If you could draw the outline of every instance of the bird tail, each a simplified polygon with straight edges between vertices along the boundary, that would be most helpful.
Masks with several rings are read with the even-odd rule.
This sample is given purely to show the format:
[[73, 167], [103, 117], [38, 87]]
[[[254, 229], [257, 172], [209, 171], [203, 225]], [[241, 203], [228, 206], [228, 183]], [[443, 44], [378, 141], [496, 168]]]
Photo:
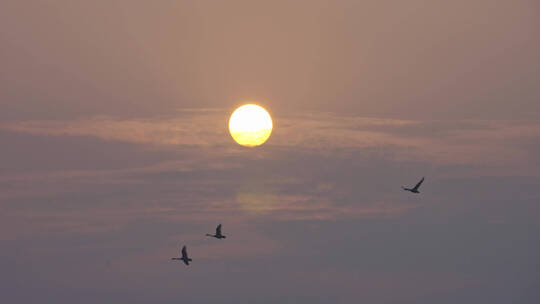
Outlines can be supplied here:
[[190, 262], [193, 260], [190, 258], [188, 258], [187, 261]]

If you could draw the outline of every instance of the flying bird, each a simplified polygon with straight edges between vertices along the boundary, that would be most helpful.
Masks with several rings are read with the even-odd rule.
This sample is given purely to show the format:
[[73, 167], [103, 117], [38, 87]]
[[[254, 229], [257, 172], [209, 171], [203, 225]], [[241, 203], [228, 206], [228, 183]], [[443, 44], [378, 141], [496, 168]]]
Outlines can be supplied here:
[[206, 234], [206, 236], [214, 237], [218, 239], [223, 239], [227, 237], [223, 235], [222, 234], [221, 230], [222, 226], [220, 223], [216, 228], [216, 231], [214, 235], [210, 234]]
[[182, 250], [181, 251], [181, 255], [183, 255], [179, 258], [176, 257], [171, 259], [172, 260], [182, 260], [188, 266], [190, 261], [191, 263], [192, 259], [188, 257], [187, 252], [186, 246], [183, 246]]
[[419, 188], [423, 182], [425, 178], [423, 176], [422, 179], [412, 188], [407, 188], [402, 186], [402, 189], [406, 191], [409, 191], [413, 193], [421, 193], [418, 190]]

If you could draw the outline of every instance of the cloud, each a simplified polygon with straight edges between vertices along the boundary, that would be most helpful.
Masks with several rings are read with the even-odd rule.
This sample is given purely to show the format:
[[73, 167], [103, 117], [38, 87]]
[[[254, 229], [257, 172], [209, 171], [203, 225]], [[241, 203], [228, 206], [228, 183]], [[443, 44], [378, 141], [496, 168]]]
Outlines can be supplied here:
[[[248, 149], [237, 146], [226, 132], [226, 113], [219, 109], [186, 109], [169, 116], [135, 119], [120, 119], [101, 117], [70, 121], [17, 121], [0, 124], [0, 133], [8, 149], [3, 159], [4, 168], [12, 168], [9, 174], [0, 175], [1, 199], [13, 201], [51, 198], [68, 206], [75, 193], [86, 193], [85, 201], [94, 196], [93, 192], [102, 194], [100, 199], [114, 204], [110, 207], [120, 215], [122, 208], [113, 206], [138, 194], [136, 201], [161, 201], [152, 211], [166, 210], [158, 216], [172, 220], [206, 217], [228, 210], [255, 216], [266, 216], [284, 220], [355, 218], [368, 217], [392, 217], [417, 209], [419, 204], [406, 202], [400, 196], [375, 193], [357, 193], [358, 183], [366, 187], [384, 188], [391, 184], [401, 185], [404, 181], [386, 179], [396, 178], [395, 171], [416, 164], [424, 164], [424, 175], [437, 170], [437, 175], [451, 177], [478, 171], [485, 175], [516, 175], [537, 176], [538, 159], [530, 142], [540, 136], [540, 123], [527, 121], [422, 121], [336, 116], [327, 112], [293, 116], [276, 116], [275, 129], [269, 141], [263, 148]], [[182, 193], [183, 198], [202, 202], [194, 207], [181, 214], [171, 211], [177, 207], [170, 203], [178, 193]], [[366, 180], [364, 173], [352, 170], [366, 170], [375, 174]], [[134, 217], [149, 213], [136, 204], [139, 211]], [[340, 176], [349, 171], [350, 179]]]
[[[421, 121], [347, 117], [339, 117], [329, 113], [294, 116], [275, 115], [275, 131], [266, 144], [254, 149], [240, 147], [227, 135], [225, 111], [220, 110], [178, 112], [166, 117], [123, 119], [99, 117], [72, 121], [20, 121], [1, 124], [0, 138], [5, 145], [0, 178], [0, 210], [6, 219], [0, 222], [0, 241], [7, 250], [0, 254], [4, 261], [25, 260], [16, 268], [7, 268], [9, 273], [29, 276], [37, 270], [52, 277], [48, 291], [65, 285], [75, 290], [83, 285], [106, 291], [109, 285], [132, 291], [150, 284], [163, 295], [177, 295], [178, 284], [193, 291], [208, 283], [208, 273], [215, 274], [223, 289], [238, 292], [235, 283], [253, 288], [252, 300], [268, 292], [264, 284], [279, 286], [285, 300], [289, 294], [302, 294], [309, 300], [309, 290], [325, 286], [329, 298], [352, 297], [359, 291], [353, 285], [329, 284], [328, 277], [370, 286], [373, 299], [387, 290], [384, 284], [400, 284], [399, 294], [414, 299], [428, 290], [441, 294], [452, 293], [453, 288], [488, 290], [513, 271], [518, 271], [528, 281], [534, 269], [536, 235], [530, 233], [538, 224], [538, 158], [534, 141], [538, 135], [538, 123], [529, 121]], [[187, 244], [195, 261], [188, 277], [182, 277], [168, 262], [182, 244]], [[218, 243], [203, 237], [219, 223], [223, 223], [227, 241]], [[420, 195], [405, 193], [398, 186], [414, 184], [423, 174], [427, 176]], [[299, 290], [286, 287], [293, 283], [292, 276], [306, 281]], [[424, 283], [432, 282], [429, 288], [407, 283], [411, 276]], [[38, 280], [26, 280], [26, 286], [45, 286]], [[247, 278], [265, 273], [265, 278], [258, 282]], [[131, 282], [124, 282], [124, 277], [138, 277]], [[498, 275], [486, 277], [486, 269]], [[518, 261], [506, 267], [508, 259]], [[73, 276], [81, 278], [77, 281], [66, 279]]]
[[[490, 155], [503, 153], [503, 158], [512, 153], [520, 153], [519, 148], [505, 143], [532, 139], [540, 137], [540, 123], [523, 121], [420, 121], [338, 116], [326, 113], [318, 113], [309, 115], [275, 117], [275, 127], [270, 141], [265, 145], [275, 148], [288, 148], [292, 147], [320, 151], [338, 151], [368, 148], [398, 148], [407, 155], [402, 157], [428, 157], [431, 161], [452, 162], [466, 162], [488, 160], [499, 161]], [[83, 120], [69, 121], [28, 121], [8, 122], [0, 125], [1, 129], [16, 132], [44, 135], [73, 136], [93, 136], [103, 140], [163, 146], [226, 147], [230, 149], [236, 147], [229, 137], [227, 130], [227, 112], [218, 109], [192, 110], [186, 109], [176, 116], [139, 119], [117, 119], [110, 117], [97, 117]], [[491, 149], [498, 149], [497, 153], [484, 153]]]

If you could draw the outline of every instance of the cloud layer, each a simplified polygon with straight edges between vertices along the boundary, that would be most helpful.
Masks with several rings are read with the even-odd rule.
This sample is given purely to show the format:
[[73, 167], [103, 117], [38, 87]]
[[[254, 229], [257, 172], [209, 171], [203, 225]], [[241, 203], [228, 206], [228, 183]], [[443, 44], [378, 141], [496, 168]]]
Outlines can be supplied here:
[[[13, 301], [34, 302], [33, 294], [45, 293], [51, 302], [183, 301], [190, 303], [245, 300], [251, 302], [349, 302], [361, 296], [373, 303], [416, 302], [426, 299], [440, 303], [486, 301], [501, 303], [521, 296], [524, 303], [536, 297], [538, 243], [540, 184], [538, 152], [539, 124], [533, 121], [428, 121], [346, 117], [325, 113], [275, 117], [275, 131], [264, 146], [252, 149], [237, 146], [226, 132], [227, 112], [220, 109], [176, 112], [173, 116], [132, 119], [98, 117], [81, 120], [4, 122], [0, 127], [0, 137], [5, 145], [0, 182], [0, 205], [4, 218], [0, 225], [4, 273], [0, 278]], [[182, 244], [187, 244], [195, 261], [188, 270], [168, 262]], [[400, 185], [412, 185], [424, 174], [427, 178], [418, 197], [400, 190]], [[203, 237], [222, 222], [228, 240], [219, 243]], [[219, 286], [211, 296], [204, 291], [209, 284]], [[519, 278], [519, 283], [508, 283], [508, 278]]]

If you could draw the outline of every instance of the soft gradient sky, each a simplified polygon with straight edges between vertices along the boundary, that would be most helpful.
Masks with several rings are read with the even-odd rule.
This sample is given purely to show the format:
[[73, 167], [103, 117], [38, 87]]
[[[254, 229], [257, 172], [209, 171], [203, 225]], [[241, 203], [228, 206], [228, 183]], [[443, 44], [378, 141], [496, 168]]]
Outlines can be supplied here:
[[[537, 303], [540, 299], [540, 5], [536, 0], [402, 1], [8, 1], [0, 5], [0, 292], [8, 303], [333, 303]], [[247, 101], [257, 101], [273, 114], [275, 130], [266, 144], [253, 150], [237, 146], [228, 135], [227, 119], [235, 107]], [[189, 267], [169, 261], [184, 243], [194, 261]], [[421, 176], [427, 177], [419, 195], [403, 192], [400, 185], [414, 185]], [[227, 240], [204, 238], [221, 222]]]

